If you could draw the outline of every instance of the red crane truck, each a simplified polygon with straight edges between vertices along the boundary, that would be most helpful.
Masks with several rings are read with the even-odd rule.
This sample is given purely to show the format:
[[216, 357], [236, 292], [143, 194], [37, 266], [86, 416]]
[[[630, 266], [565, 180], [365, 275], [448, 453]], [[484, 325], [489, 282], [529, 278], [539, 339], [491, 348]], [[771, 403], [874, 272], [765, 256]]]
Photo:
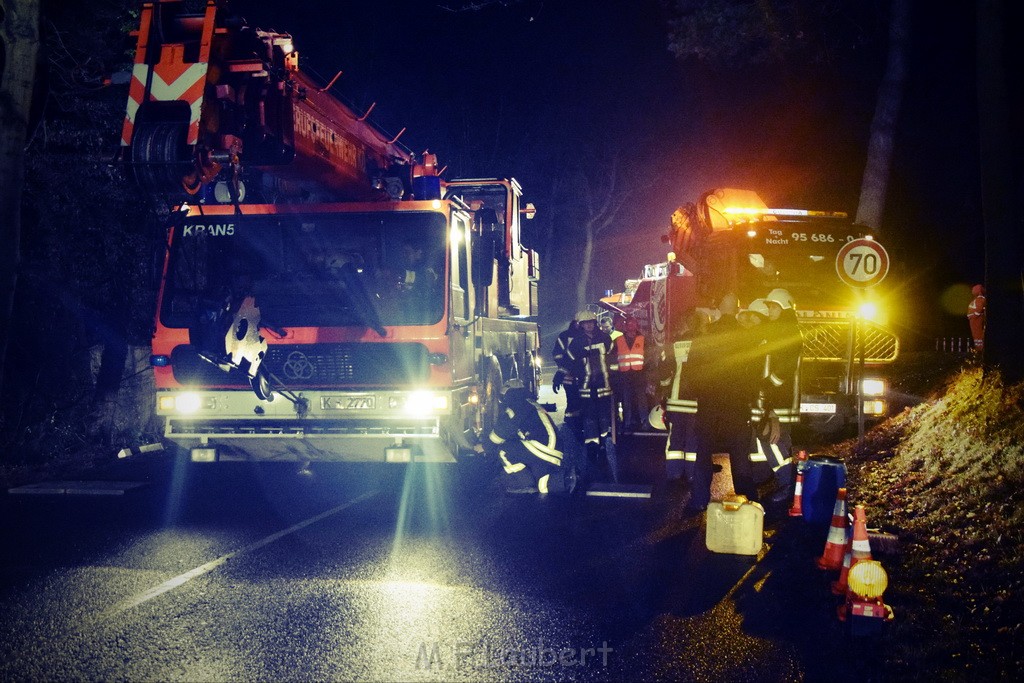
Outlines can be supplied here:
[[520, 216], [533, 216], [515, 179], [443, 180], [434, 154], [414, 155], [337, 98], [301, 70], [291, 35], [254, 29], [212, 0], [197, 14], [179, 0], [159, 0], [143, 4], [123, 134], [123, 155], [141, 186], [173, 204], [152, 342], [157, 414], [163, 421], [165, 438], [198, 461], [246, 460], [452, 462], [494, 421], [502, 382], [516, 376], [535, 391], [538, 383], [537, 256], [520, 241]]

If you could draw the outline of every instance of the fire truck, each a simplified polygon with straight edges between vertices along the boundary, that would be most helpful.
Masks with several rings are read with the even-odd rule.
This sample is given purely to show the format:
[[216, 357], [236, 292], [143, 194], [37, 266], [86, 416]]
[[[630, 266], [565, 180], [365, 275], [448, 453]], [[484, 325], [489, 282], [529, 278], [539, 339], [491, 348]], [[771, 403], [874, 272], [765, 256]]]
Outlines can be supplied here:
[[403, 462], [453, 462], [494, 422], [502, 383], [516, 377], [536, 393], [540, 361], [537, 315], [538, 258], [521, 240], [520, 218], [532, 216], [532, 205], [523, 205], [521, 186], [511, 177], [444, 181], [434, 154], [415, 155], [335, 96], [331, 87], [302, 72], [291, 35], [252, 28], [212, 0], [197, 12], [180, 0], [161, 0], [143, 4], [122, 139], [122, 156], [142, 189], [172, 203], [152, 344], [157, 411], [166, 439], [198, 462], [245, 460]]
[[646, 265], [641, 278], [626, 280], [624, 292], [603, 298], [600, 304], [613, 314], [636, 317], [655, 355], [673, 342], [683, 322], [698, 308], [712, 316], [717, 303], [728, 291], [737, 294], [741, 306], [767, 295], [773, 288], [784, 288], [793, 295], [803, 340], [801, 367], [801, 412], [803, 421], [818, 431], [831, 432], [858, 420], [857, 396], [861, 403], [861, 415], [872, 421], [887, 415], [890, 403], [885, 369], [896, 360], [900, 349], [899, 337], [887, 326], [886, 311], [894, 309], [891, 297], [880, 285], [861, 289], [845, 285], [837, 269], [837, 256], [843, 247], [858, 239], [874, 239], [869, 230], [853, 224], [843, 212], [769, 208], [754, 191], [718, 188], [704, 193], [697, 203], [684, 205], [674, 212], [668, 232], [662, 238], [672, 249], [664, 262]]

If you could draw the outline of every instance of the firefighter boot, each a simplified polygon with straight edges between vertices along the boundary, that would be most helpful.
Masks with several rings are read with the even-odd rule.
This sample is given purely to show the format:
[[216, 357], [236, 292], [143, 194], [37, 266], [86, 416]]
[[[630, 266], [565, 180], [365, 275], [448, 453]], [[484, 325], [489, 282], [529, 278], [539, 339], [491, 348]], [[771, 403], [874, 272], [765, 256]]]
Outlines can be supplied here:
[[584, 444], [584, 458], [580, 468], [582, 472], [584, 488], [597, 481], [601, 481], [602, 477], [601, 467], [602, 457], [600, 446], [596, 441], [590, 441]]
[[507, 474], [505, 480], [505, 492], [513, 494], [524, 494], [537, 493], [538, 490], [534, 476], [528, 468], [509, 474]]

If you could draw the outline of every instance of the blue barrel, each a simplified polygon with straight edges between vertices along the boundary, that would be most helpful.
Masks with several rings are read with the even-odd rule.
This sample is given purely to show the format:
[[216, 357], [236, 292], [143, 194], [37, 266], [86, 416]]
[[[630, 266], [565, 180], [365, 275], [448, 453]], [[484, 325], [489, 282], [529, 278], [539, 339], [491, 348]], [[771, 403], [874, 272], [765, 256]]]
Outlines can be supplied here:
[[841, 459], [823, 455], [811, 455], [803, 466], [804, 478], [802, 489], [802, 512], [804, 520], [812, 524], [830, 525], [835, 505], [838, 489], [844, 487], [846, 482], [846, 468]]

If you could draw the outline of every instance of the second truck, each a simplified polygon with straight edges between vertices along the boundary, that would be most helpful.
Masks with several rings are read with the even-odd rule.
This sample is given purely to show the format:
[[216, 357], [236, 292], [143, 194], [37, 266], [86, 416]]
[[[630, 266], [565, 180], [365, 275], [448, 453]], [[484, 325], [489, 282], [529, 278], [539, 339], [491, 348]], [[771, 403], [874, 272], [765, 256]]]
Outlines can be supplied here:
[[167, 0], [143, 4], [122, 141], [123, 155], [143, 189], [173, 204], [152, 343], [157, 409], [167, 439], [199, 462], [228, 460], [455, 461], [494, 422], [502, 383], [516, 376], [535, 392], [538, 380], [537, 257], [521, 240], [520, 217], [532, 215], [514, 178], [444, 181], [434, 154], [414, 155], [330, 93], [332, 89], [302, 72], [291, 35], [254, 29], [213, 0], [193, 14], [185, 1]]
[[673, 214], [669, 230], [662, 240], [672, 245], [668, 260], [646, 266], [641, 278], [628, 280], [622, 293], [604, 298], [601, 305], [615, 313], [636, 317], [655, 354], [673, 341], [681, 323], [698, 307], [711, 311], [726, 293], [735, 293], [743, 306], [777, 288], [787, 289], [794, 299], [803, 340], [800, 411], [804, 422], [818, 431], [833, 431], [857, 422], [859, 415], [875, 420], [887, 414], [891, 403], [885, 369], [899, 356], [900, 340], [886, 323], [886, 313], [895, 306], [883, 287], [856, 289], [844, 284], [837, 270], [837, 255], [844, 246], [860, 239], [874, 239], [870, 231], [849, 221], [845, 213], [799, 209], [772, 209], [756, 193], [748, 190], [720, 189], [705, 192], [696, 203], [684, 205]]

